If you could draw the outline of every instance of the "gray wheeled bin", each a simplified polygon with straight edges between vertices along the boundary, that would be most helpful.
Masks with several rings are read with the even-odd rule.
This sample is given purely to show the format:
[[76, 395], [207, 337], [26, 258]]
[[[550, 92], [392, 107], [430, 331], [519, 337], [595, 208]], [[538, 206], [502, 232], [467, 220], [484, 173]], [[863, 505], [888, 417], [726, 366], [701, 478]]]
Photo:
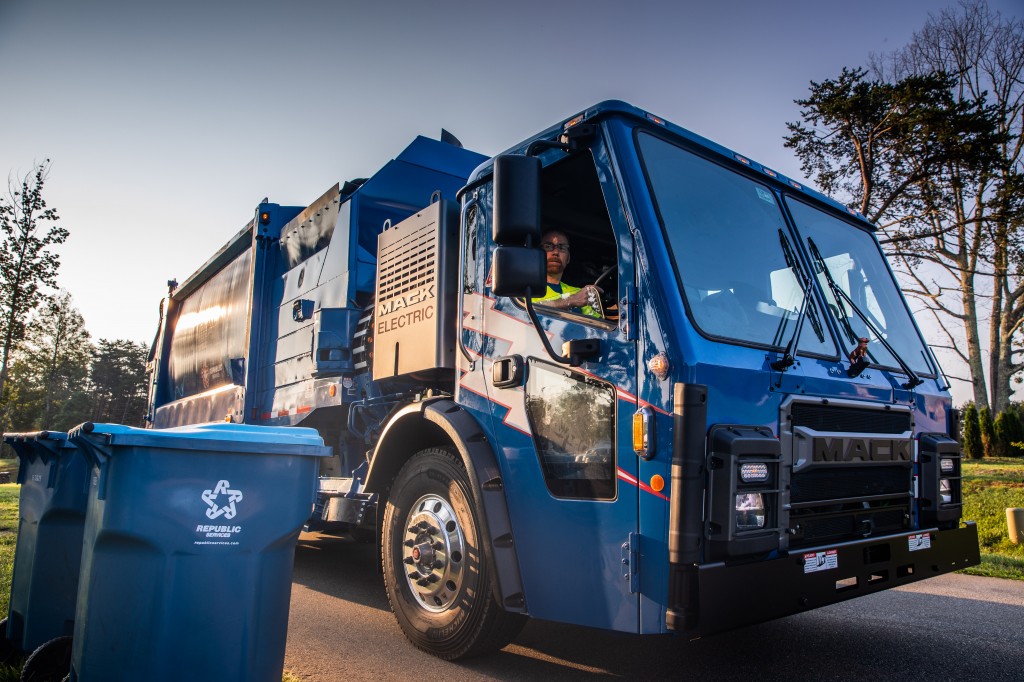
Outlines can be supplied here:
[[85, 424], [70, 433], [71, 441], [87, 453], [93, 464], [85, 526], [80, 583], [73, 640], [70, 679], [86, 682], [211, 680], [249, 682], [282, 680], [295, 544], [302, 526], [311, 514], [318, 473], [318, 458], [331, 452], [314, 429], [262, 427], [222, 423], [160, 430], [145, 430], [110, 424]]
[[83, 452], [68, 442], [65, 432], [42, 431], [31, 433], [4, 433], [3, 440], [14, 449], [20, 460], [18, 481], [21, 485], [19, 504], [19, 528], [13, 568], [9, 610], [5, 633], [8, 645], [18, 650], [30, 652], [47, 641], [72, 634], [81, 558], [90, 466]]

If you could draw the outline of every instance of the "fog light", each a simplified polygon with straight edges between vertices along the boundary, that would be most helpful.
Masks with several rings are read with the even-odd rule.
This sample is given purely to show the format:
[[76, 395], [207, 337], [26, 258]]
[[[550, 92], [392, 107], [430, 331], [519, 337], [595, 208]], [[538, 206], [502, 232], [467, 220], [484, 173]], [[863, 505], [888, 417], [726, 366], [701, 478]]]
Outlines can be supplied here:
[[940, 468], [942, 473], [953, 473], [955, 470], [955, 463], [953, 459], [947, 458], [942, 458], [940, 461]]
[[942, 503], [947, 504], [952, 503], [952, 495], [951, 484], [948, 479], [940, 479], [939, 492]]
[[746, 463], [740, 465], [740, 478], [745, 483], [755, 483], [766, 482], [769, 477], [769, 470], [767, 464], [761, 463]]
[[758, 493], [736, 494], [735, 506], [736, 530], [740, 531], [760, 529], [765, 526], [766, 513], [762, 494]]

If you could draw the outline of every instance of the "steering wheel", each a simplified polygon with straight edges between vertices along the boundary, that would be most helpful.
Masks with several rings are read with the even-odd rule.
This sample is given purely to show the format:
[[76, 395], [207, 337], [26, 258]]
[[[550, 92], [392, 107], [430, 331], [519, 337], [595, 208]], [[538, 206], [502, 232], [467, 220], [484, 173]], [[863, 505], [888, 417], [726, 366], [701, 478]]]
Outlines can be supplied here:
[[604, 270], [594, 282], [594, 286], [599, 286], [601, 282], [605, 279], [616, 270], [616, 265], [611, 265]]
[[[617, 301], [615, 287], [607, 287], [601, 294], [600, 300], [602, 316], [606, 319], [614, 321], [618, 318]], [[617, 265], [613, 264], [602, 271], [592, 285], [600, 287], [601, 283], [617, 272]]]

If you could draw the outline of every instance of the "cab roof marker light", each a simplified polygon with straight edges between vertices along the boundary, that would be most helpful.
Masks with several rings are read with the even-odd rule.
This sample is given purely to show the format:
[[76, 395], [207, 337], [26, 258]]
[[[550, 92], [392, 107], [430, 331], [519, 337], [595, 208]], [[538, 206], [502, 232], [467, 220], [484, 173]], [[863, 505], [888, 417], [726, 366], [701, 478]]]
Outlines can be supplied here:
[[652, 114], [648, 113], [646, 115], [649, 120], [661, 126], [665, 126], [665, 121], [662, 119]]
[[751, 165], [751, 164], [750, 160], [738, 154], [734, 154], [735, 159], [746, 165]]
[[584, 120], [584, 116], [585, 115], [581, 114], [567, 121], [563, 126], [563, 130], [566, 130], [580, 123]]
[[790, 180], [790, 185], [795, 188], [799, 190], [803, 190], [803, 188], [800, 184], [795, 181]]
[[774, 171], [771, 169], [762, 166], [762, 171], [768, 175], [773, 178], [778, 178], [778, 174]]

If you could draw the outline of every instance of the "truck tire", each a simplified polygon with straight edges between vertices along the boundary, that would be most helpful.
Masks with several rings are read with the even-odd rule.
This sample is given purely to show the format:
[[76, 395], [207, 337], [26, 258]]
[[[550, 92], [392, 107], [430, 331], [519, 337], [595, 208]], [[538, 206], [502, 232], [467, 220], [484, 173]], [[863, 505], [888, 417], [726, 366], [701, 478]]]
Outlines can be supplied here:
[[418, 648], [446, 660], [453, 660], [495, 651], [509, 643], [525, 624], [526, 616], [505, 611], [495, 599], [492, 592], [493, 569], [487, 562], [480, 532], [480, 522], [466, 471], [453, 453], [441, 448], [430, 448], [415, 454], [399, 472], [390, 490], [383, 521], [382, 566], [390, 605], [404, 634]]

